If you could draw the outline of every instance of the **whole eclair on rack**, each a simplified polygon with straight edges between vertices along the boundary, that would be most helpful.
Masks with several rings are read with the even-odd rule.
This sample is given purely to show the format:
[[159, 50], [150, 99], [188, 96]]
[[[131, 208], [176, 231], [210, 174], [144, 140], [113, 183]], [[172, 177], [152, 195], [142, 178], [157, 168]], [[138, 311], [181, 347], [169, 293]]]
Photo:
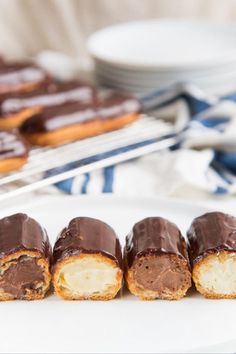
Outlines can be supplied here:
[[29, 148], [28, 144], [20, 135], [16, 130], [12, 130], [2, 131], [0, 129], [0, 173], [4, 173], [19, 169], [27, 162], [28, 158]]
[[114, 298], [122, 286], [122, 257], [120, 243], [113, 229], [105, 223], [96, 219], [85, 217], [77, 217], [70, 221], [68, 227], [64, 228], [59, 235], [53, 250], [53, 283], [56, 294], [61, 297], [68, 300], [84, 300], [88, 299], [95, 300], [108, 300]]
[[236, 218], [230, 215], [219, 212], [211, 212], [195, 218], [187, 234], [189, 242], [189, 254], [192, 265], [192, 277], [198, 291], [203, 294], [206, 298], [221, 299], [226, 298], [236, 298]]
[[7, 93], [17, 91], [25, 90], [29, 91], [49, 81], [49, 77], [47, 73], [41, 68], [31, 62], [21, 62], [9, 63], [3, 62], [5, 63], [0, 64], [0, 93]]
[[149, 217], [135, 224], [131, 232], [126, 238], [126, 242], [124, 254], [125, 277], [129, 291], [143, 300], [163, 299], [172, 300], [177, 300], [183, 297], [191, 285], [191, 275], [187, 252], [187, 245], [180, 231], [176, 225], [165, 219], [160, 217]]
[[19, 127], [25, 120], [37, 113], [41, 112], [43, 108], [47, 107], [63, 105], [67, 103], [79, 102], [87, 104], [94, 102], [96, 95], [95, 89], [91, 85], [78, 81], [68, 81], [66, 82], [52, 82], [29, 92], [25, 91], [16, 92], [0, 95], [0, 129], [7, 129]]
[[96, 101], [92, 104], [82, 104], [80, 103], [66, 104], [62, 106], [47, 108], [41, 113], [35, 115], [23, 123], [21, 128], [21, 132], [30, 143], [43, 146], [48, 145], [56, 145], [84, 138], [100, 134], [109, 131], [121, 128], [137, 120], [141, 110], [141, 106], [138, 100], [131, 96], [114, 94], [101, 101]]
[[24, 214], [15, 214], [0, 220], [0, 301], [18, 299], [31, 300], [42, 299], [45, 295], [50, 285], [51, 276], [50, 271], [51, 248], [46, 231], [33, 219]]

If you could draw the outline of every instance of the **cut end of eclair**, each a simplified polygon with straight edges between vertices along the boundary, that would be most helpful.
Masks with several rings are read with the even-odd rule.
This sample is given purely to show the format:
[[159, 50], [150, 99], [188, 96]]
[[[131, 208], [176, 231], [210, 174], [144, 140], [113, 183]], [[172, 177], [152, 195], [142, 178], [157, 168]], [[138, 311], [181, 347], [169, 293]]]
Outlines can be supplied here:
[[1, 130], [18, 128], [28, 119], [32, 116], [40, 112], [42, 108], [38, 107], [32, 107], [34, 108], [30, 108], [24, 109], [20, 112], [14, 114], [14, 113], [4, 118], [0, 119], [0, 128]]
[[70, 257], [56, 264], [56, 266], [53, 277], [54, 288], [57, 295], [67, 300], [109, 300], [115, 297], [122, 285], [122, 271], [115, 261], [101, 254], [80, 254], [82, 255]]
[[225, 299], [236, 298], [236, 252], [219, 251], [221, 252], [216, 252], [205, 257], [194, 266], [192, 276], [197, 290], [207, 298], [218, 299]]
[[15, 300], [15, 299], [26, 300], [35, 300], [44, 298], [49, 288], [51, 277], [49, 267], [49, 263], [36, 252], [30, 251], [20, 251], [7, 256], [1, 261], [0, 270], [0, 301]]
[[179, 257], [174, 255], [150, 255], [137, 258], [131, 268], [128, 269], [126, 273], [126, 280], [129, 291], [143, 300], [152, 300], [156, 299], [173, 300], [178, 300], [184, 296], [191, 285], [191, 274], [187, 262]]

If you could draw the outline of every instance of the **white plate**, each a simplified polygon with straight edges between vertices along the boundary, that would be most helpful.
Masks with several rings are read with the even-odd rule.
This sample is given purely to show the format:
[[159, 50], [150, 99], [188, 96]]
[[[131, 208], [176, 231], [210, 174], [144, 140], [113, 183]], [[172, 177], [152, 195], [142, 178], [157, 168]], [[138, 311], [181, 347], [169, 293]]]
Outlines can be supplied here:
[[105, 75], [105, 76], [113, 78], [118, 81], [118, 80], [129, 83], [143, 83], [141, 82], [153, 83], [156, 81], [167, 81], [172, 79], [179, 80], [191, 80], [200, 78], [206, 80], [204, 81], [221, 78], [231, 74], [235, 73], [236, 69], [236, 63], [233, 67], [229, 68], [227, 65], [223, 70], [217, 70], [199, 71], [183, 72], [167, 73], [163, 74], [163, 72], [147, 72], [149, 73], [140, 72], [124, 71], [115, 69], [111, 69], [104, 66], [96, 65], [95, 68], [96, 73], [100, 73]]
[[221, 74], [228, 73], [236, 70], [236, 64], [235, 59], [230, 63], [219, 65], [216, 66], [212, 65], [209, 67], [198, 67], [194, 68], [188, 67], [180, 68], [176, 68], [176, 70], [171, 70], [167, 68], [166, 70], [159, 70], [159, 68], [153, 69], [154, 70], [139, 69], [135, 67], [127, 67], [129, 68], [117, 66], [110, 63], [105, 62], [95, 59], [95, 68], [101, 69], [101, 70], [109, 72], [110, 74], [114, 74], [118, 75], [134, 77], [138, 76], [141, 78], [152, 78], [153, 76], [157, 76], [161, 78], [172, 77], [178, 75], [178, 76], [187, 75], [190, 77], [193, 75], [197, 76], [200, 75], [216, 75]]
[[215, 85], [219, 84], [223, 82], [235, 82], [236, 72], [236, 67], [234, 72], [227, 73], [215, 75], [201, 76], [196, 77], [192, 76], [193, 77], [183, 76], [175, 76], [163, 78], [154, 77], [151, 79], [142, 79], [138, 77], [132, 78], [128, 76], [123, 77], [117, 74], [112, 74], [106, 71], [102, 71], [101, 69], [96, 70], [96, 74], [104, 78], [107, 82], [111, 81], [115, 83], [129, 86], [150, 87], [154, 88], [158, 86], [164, 87], [171, 83], [175, 82], [184, 81], [189, 81], [195, 83], [199, 83], [199, 85], [206, 84], [206, 85], [211, 84]]
[[[127, 92], [135, 94], [145, 94], [149, 93], [153, 91], [160, 90], [173, 84], [179, 82], [179, 80], [171, 79], [164, 82], [157, 80], [155, 84], [150, 83], [145, 85], [139, 84], [129, 83], [131, 84], [121, 82], [117, 80], [112, 78], [108, 78], [100, 73], [96, 73], [96, 79], [99, 84], [108, 87], [116, 89], [122, 92]], [[209, 94], [219, 95], [223, 95], [235, 91], [236, 73], [231, 73], [228, 78], [227, 75], [221, 80], [199, 80], [201, 79], [184, 80], [185, 82], [189, 82], [197, 86], [204, 91]]]
[[195, 22], [191, 21], [153, 20], [121, 24], [106, 28], [97, 32], [91, 36], [88, 42], [88, 47], [89, 51], [93, 57], [102, 61], [125, 67], [150, 69], [157, 68], [182, 68], [187, 66], [194, 67], [209, 66], [232, 62], [236, 57], [236, 47], [235, 43], [236, 25], [207, 23], [202, 21]]
[[[4, 302], [0, 303], [1, 322], [0, 327], [1, 338], [0, 345], [0, 352], [49, 353], [128, 353], [187, 352], [191, 351], [200, 352], [202, 347], [219, 344], [235, 338], [235, 319], [236, 301], [230, 300], [206, 300], [192, 291], [185, 299], [176, 302], [160, 301], [144, 302], [125, 292], [119, 298], [106, 302], [96, 302], [86, 301], [76, 302], [64, 301], [52, 296], [40, 301], [27, 302], [23, 301]], [[102, 197], [64, 197], [38, 198], [27, 204], [23, 205], [16, 204], [10, 208], [1, 209], [0, 217], [16, 212], [26, 212], [41, 222], [47, 228], [52, 244], [60, 229], [65, 226], [72, 217], [85, 215], [99, 218], [109, 223], [114, 227], [123, 243], [125, 235], [130, 231], [133, 223], [147, 216], [159, 215], [170, 219], [178, 224], [184, 233], [191, 221], [196, 216], [207, 211], [203, 207], [183, 203], [152, 198], [121, 198], [109, 196]]]

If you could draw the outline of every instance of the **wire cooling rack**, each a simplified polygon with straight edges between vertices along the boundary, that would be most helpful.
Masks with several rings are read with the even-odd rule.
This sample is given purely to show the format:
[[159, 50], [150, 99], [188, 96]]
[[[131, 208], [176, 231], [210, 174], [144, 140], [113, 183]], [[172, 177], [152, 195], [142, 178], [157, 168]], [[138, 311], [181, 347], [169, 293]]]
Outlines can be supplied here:
[[28, 162], [21, 170], [0, 176], [0, 201], [6, 200], [10, 198], [41, 189], [74, 176], [112, 165], [148, 154], [157, 151], [171, 147], [176, 143], [175, 137], [170, 135], [171, 129], [170, 125], [155, 118], [143, 115], [138, 121], [124, 128], [114, 131], [60, 146], [52, 148], [35, 148], [31, 150]]

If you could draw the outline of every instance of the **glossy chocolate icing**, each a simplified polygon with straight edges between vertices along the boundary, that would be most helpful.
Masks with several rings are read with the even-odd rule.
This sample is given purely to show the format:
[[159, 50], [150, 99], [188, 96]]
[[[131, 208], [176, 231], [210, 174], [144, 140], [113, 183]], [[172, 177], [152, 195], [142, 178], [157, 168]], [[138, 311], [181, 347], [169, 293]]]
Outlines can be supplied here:
[[93, 103], [95, 99], [96, 95], [95, 89], [91, 86], [85, 83], [78, 81], [57, 82], [53, 82], [46, 85], [43, 85], [37, 89], [33, 90], [29, 92], [14, 92], [10, 94], [4, 94], [0, 95], [0, 115], [7, 118], [11, 113], [15, 113], [20, 111], [26, 108], [35, 107], [46, 107], [62, 105], [71, 102]]
[[138, 100], [131, 96], [119, 95], [112, 95], [103, 100], [98, 102], [96, 101], [92, 104], [82, 104], [78, 102], [61, 106], [57, 106], [47, 108], [41, 113], [35, 115], [23, 123], [21, 130], [24, 133], [28, 134], [46, 132], [54, 131], [54, 130], [68, 126], [79, 124], [85, 124], [88, 122], [96, 120], [103, 120], [115, 118], [128, 114], [139, 113], [141, 110], [141, 106]]
[[24, 214], [19, 213], [4, 218], [0, 220], [0, 260], [9, 255], [13, 254], [18, 251], [35, 251], [40, 253], [41, 257], [49, 260], [51, 255], [51, 248], [48, 237], [46, 231], [42, 228], [38, 222]]
[[79, 255], [82, 253], [102, 254], [116, 261], [118, 265], [122, 268], [122, 256], [120, 243], [113, 229], [105, 223], [99, 220], [87, 217], [78, 217], [71, 220], [68, 226], [62, 230], [58, 237], [53, 250], [53, 262], [54, 264], [65, 259], [70, 256]]
[[3, 131], [4, 130], [0, 131], [0, 161], [6, 159], [21, 157], [28, 157], [29, 147], [28, 145], [16, 130], [11, 130]]
[[0, 67], [0, 92], [5, 91], [6, 87], [10, 89], [12, 87], [23, 84], [28, 83], [42, 82], [48, 80], [48, 76], [45, 71], [41, 68], [30, 62], [18, 62], [14, 63], [3, 63]]
[[206, 256], [212, 253], [216, 253], [223, 250], [232, 252], [236, 252], [236, 218], [230, 215], [219, 212], [211, 212], [203, 215], [194, 219], [189, 230], [188, 230], [187, 234], [189, 245], [189, 254], [192, 265], [194, 265], [201, 260]]
[[145, 256], [143, 257], [154, 255], [175, 255], [188, 262], [187, 249], [186, 243], [180, 231], [177, 226], [166, 219], [159, 217], [150, 217], [146, 218], [135, 224], [130, 234], [126, 238], [126, 243], [124, 252], [125, 254], [125, 262], [127, 267], [132, 267], [135, 261], [141, 257]]

